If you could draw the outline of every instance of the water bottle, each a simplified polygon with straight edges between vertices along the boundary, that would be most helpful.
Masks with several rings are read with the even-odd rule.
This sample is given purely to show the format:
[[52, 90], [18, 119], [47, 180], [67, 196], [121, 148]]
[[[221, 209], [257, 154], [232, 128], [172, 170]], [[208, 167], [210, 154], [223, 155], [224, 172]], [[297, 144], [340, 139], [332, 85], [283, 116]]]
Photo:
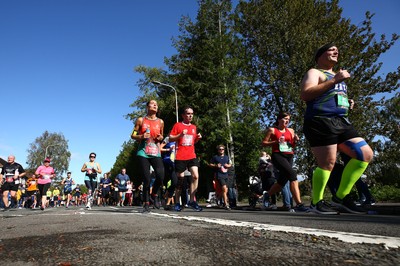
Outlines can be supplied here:
[[151, 128], [147, 127], [145, 133], [150, 133], [150, 129]]

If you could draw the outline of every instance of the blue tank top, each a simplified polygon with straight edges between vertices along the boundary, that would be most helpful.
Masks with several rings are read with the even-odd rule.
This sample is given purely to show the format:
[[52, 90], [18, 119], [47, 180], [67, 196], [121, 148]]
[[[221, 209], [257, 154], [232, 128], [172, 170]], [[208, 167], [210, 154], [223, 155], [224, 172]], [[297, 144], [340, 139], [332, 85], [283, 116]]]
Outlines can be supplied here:
[[[346, 83], [343, 82], [336, 84], [321, 95], [313, 100], [306, 102], [307, 106], [305, 114], [305, 119], [310, 119], [314, 117], [346, 117], [348, 114], [349, 104], [347, 94], [347, 88]], [[331, 80], [334, 76], [334, 74], [323, 70], [319, 70], [326, 76], [326, 80]]]

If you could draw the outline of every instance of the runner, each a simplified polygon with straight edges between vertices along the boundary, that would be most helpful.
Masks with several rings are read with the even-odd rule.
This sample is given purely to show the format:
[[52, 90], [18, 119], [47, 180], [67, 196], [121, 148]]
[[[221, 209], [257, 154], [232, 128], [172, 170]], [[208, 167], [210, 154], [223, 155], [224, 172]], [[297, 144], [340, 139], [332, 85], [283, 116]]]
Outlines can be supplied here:
[[155, 100], [150, 100], [147, 104], [147, 113], [145, 117], [141, 117], [136, 120], [135, 126], [131, 136], [132, 139], [139, 141], [139, 145], [137, 154], [143, 178], [143, 193], [144, 199], [143, 208], [143, 212], [149, 212], [150, 192], [150, 182], [151, 178], [150, 169], [151, 165], [155, 171], [156, 179], [152, 192], [151, 198], [155, 208], [159, 209], [160, 205], [158, 197], [158, 191], [163, 182], [164, 174], [164, 169], [160, 151], [160, 144], [163, 139], [164, 121], [157, 117], [158, 105]]
[[119, 197], [119, 203], [116, 205], [122, 207], [124, 206], [125, 197], [125, 194], [127, 190], [127, 183], [130, 179], [128, 175], [126, 174], [126, 170], [124, 167], [121, 171], [121, 173], [117, 175], [115, 179], [118, 185]]
[[178, 183], [175, 192], [175, 211], [181, 211], [180, 199], [185, 170], [187, 169], [191, 172], [192, 178], [190, 185], [190, 198], [189, 207], [197, 211], [202, 211], [202, 208], [198, 204], [196, 200], [196, 194], [198, 186], [199, 176], [198, 170], [199, 164], [195, 151], [195, 145], [202, 137], [200, 133], [197, 133], [197, 127], [191, 123], [193, 119], [193, 109], [190, 107], [185, 107], [182, 115], [183, 121], [175, 124], [170, 135], [169, 141], [173, 142], [177, 142], [177, 150], [175, 162], [175, 168], [178, 178]]
[[296, 143], [299, 139], [299, 138], [292, 128], [289, 128], [290, 114], [286, 112], [280, 112], [277, 117], [274, 127], [269, 127], [262, 142], [263, 146], [272, 146], [272, 163], [279, 171], [279, 176], [277, 180], [268, 191], [266, 198], [280, 192], [287, 182], [290, 182], [290, 189], [293, 195], [293, 199], [297, 204], [294, 209], [297, 212], [306, 212], [308, 210], [301, 201], [300, 192], [298, 184], [297, 175], [293, 168], [293, 164], [294, 150]]
[[55, 175], [53, 167], [50, 166], [50, 158], [46, 158], [44, 161], [44, 165], [39, 166], [35, 172], [35, 175], [39, 176], [38, 177], [38, 184], [39, 192], [41, 200], [41, 205], [40, 209], [43, 210], [46, 208], [47, 202], [47, 192], [50, 187], [52, 180], [56, 175]]
[[[2, 183], [1, 189], [3, 197], [3, 202], [5, 207], [4, 210], [5, 211], [9, 210], [12, 206], [16, 207], [17, 201], [16, 196], [20, 182], [20, 178], [26, 175], [25, 171], [21, 165], [15, 162], [15, 155], [8, 155], [8, 161], [3, 167], [1, 173], [1, 185]], [[8, 197], [9, 193], [11, 196], [11, 203], [9, 202]]]
[[96, 153], [92, 152], [89, 156], [89, 162], [84, 163], [80, 171], [85, 173], [84, 181], [86, 186], [88, 190], [87, 200], [86, 207], [87, 209], [91, 209], [91, 206], [93, 202], [93, 194], [95, 190], [97, 187], [97, 174], [101, 174], [102, 172], [101, 168], [99, 163], [95, 162], [96, 157]]
[[324, 191], [330, 175], [336, 161], [337, 153], [339, 151], [344, 153], [352, 158], [346, 165], [342, 175], [341, 181], [337, 192], [333, 195], [331, 204], [336, 207], [341, 211], [357, 213], [364, 211], [357, 207], [349, 195], [353, 186], [363, 173], [373, 157], [373, 151], [367, 143], [358, 133], [348, 119], [348, 113], [350, 105], [348, 98], [348, 94], [347, 85], [343, 82], [349, 79], [350, 75], [347, 70], [340, 69], [337, 73], [333, 69], [338, 62], [339, 54], [338, 48], [334, 44], [330, 43], [319, 48], [316, 53], [315, 60], [317, 67], [309, 70], [304, 77], [301, 86], [301, 97], [307, 104], [304, 121], [304, 134], [310, 145], [318, 166], [313, 173], [312, 182], [313, 189], [312, 196], [311, 211], [321, 214], [335, 214], [336, 212], [323, 199]]
[[62, 180], [61, 185], [64, 185], [64, 189], [63, 190], [65, 195], [67, 199], [65, 207], [68, 208], [70, 203], [70, 195], [72, 192], [72, 185], [76, 184], [71, 175], [71, 172], [67, 172], [67, 177]]

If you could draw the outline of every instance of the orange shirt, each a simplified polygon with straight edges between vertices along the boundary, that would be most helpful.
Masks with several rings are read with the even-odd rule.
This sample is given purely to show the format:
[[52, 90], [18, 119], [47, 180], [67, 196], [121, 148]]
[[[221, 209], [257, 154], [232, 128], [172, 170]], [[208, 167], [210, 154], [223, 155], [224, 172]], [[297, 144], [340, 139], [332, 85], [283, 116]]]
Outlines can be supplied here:
[[27, 191], [34, 191], [38, 190], [37, 185], [37, 178], [32, 178], [32, 177], [28, 179], [27, 182]]

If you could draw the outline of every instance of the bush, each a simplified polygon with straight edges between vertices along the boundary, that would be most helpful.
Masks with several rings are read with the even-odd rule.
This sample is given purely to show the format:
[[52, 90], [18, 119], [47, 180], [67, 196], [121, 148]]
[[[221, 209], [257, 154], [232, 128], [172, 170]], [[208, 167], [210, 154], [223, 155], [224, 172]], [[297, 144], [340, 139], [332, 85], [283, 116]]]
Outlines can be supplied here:
[[400, 188], [394, 187], [396, 186], [382, 185], [377, 185], [370, 189], [373, 196], [376, 200], [376, 201], [383, 202], [400, 202]]

